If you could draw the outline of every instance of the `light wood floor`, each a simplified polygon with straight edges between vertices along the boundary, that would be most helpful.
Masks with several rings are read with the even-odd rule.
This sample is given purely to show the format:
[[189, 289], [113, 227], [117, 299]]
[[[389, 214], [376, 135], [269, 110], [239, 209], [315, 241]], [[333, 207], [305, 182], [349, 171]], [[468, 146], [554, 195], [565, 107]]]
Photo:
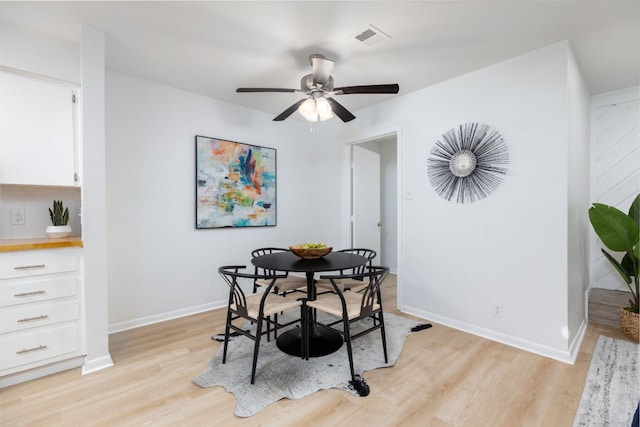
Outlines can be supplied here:
[[[368, 397], [361, 397], [337, 390], [324, 390], [300, 400], [281, 400], [251, 418], [237, 418], [233, 414], [236, 399], [220, 387], [202, 389], [191, 382], [204, 368], [221, 344], [210, 339], [211, 335], [223, 331], [224, 309], [200, 314], [115, 334], [110, 337], [110, 351], [116, 366], [81, 377], [80, 369], [75, 369], [0, 390], [0, 423], [1, 427], [18, 426], [288, 426], [492, 426], [571, 426], [579, 403], [586, 375], [597, 338], [600, 334], [625, 339], [617, 327], [590, 324], [577, 361], [573, 366], [532, 354], [436, 324], [431, 329], [410, 335], [395, 367], [367, 372], [365, 377], [372, 391]], [[386, 311], [395, 313], [395, 285], [385, 282]]]

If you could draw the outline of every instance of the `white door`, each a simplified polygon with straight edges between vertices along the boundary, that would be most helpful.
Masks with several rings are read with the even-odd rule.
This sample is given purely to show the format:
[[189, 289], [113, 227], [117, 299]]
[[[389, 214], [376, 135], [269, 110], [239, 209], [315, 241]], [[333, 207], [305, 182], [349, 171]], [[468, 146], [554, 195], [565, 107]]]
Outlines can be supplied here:
[[375, 259], [379, 262], [381, 255], [380, 234], [381, 230], [380, 199], [380, 154], [353, 144], [352, 149], [352, 247], [374, 249], [378, 255]]

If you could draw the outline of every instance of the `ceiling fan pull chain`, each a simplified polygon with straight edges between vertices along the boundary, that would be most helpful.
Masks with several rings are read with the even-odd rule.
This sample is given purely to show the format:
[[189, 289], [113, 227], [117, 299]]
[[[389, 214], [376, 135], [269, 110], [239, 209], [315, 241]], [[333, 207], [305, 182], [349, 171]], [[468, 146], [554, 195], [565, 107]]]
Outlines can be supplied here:
[[309, 133], [313, 135], [317, 138], [320, 136], [320, 119], [314, 121], [310, 121], [310, 129]]

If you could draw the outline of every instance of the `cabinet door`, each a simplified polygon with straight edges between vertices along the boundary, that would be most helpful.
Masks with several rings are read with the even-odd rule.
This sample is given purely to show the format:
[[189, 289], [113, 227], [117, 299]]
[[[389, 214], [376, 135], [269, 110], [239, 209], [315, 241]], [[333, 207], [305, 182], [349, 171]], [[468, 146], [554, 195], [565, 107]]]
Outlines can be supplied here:
[[50, 185], [71, 186], [76, 185], [75, 136], [75, 106], [72, 98], [76, 89], [64, 84], [32, 77], [0, 72], [0, 183], [9, 184]]

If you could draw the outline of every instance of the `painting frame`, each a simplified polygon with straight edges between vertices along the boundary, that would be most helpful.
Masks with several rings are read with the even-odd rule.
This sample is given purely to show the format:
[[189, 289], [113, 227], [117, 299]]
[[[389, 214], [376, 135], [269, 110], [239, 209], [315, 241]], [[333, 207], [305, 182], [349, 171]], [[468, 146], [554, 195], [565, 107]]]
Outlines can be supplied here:
[[241, 228], [252, 227], [269, 227], [277, 225], [277, 150], [273, 148], [199, 135], [195, 135], [195, 229]]

